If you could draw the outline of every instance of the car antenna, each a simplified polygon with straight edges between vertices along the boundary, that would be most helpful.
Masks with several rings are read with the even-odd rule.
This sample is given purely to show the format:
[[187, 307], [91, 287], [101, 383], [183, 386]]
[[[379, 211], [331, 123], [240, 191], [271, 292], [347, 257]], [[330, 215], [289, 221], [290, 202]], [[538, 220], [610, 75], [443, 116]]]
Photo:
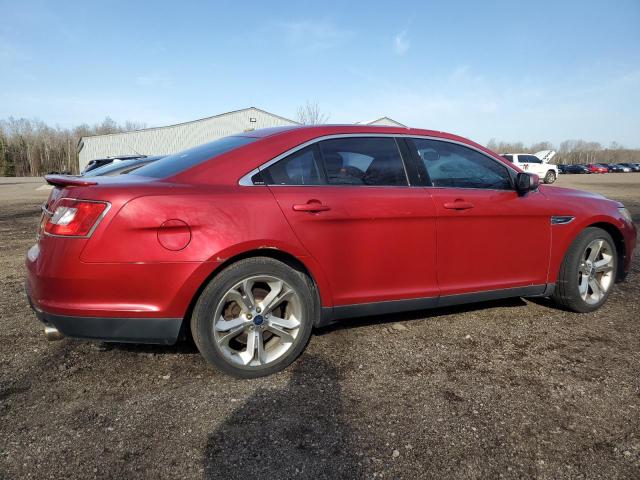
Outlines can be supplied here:
[[144, 155], [140, 153], [132, 147], [130, 146], [132, 145], [127, 144], [130, 149], [136, 153], [136, 154], [146, 158], [147, 156], [148, 155]]

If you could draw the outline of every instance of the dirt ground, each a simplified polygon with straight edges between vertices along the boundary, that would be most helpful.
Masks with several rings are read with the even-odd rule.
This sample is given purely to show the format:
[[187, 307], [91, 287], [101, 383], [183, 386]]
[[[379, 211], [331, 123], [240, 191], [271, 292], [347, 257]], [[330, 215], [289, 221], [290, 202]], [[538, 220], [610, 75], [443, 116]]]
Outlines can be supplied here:
[[[352, 321], [316, 332], [303, 356], [283, 373], [249, 382], [230, 379], [207, 367], [191, 343], [167, 347], [104, 344], [69, 340], [47, 342], [23, 295], [24, 255], [33, 242], [41, 203], [49, 192], [37, 189], [38, 181], [0, 180], [0, 478], [253, 478], [469, 478], [640, 478], [640, 289], [639, 254], [627, 282], [617, 285], [608, 303], [596, 313], [579, 315], [558, 310], [544, 300], [515, 300]], [[625, 202], [640, 222], [640, 174], [561, 176], [557, 184], [596, 191]]]

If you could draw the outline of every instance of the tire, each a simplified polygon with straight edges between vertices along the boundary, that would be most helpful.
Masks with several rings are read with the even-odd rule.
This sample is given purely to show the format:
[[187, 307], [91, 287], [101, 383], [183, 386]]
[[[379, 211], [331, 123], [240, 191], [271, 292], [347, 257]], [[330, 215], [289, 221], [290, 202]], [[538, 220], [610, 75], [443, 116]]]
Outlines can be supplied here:
[[[614, 241], [606, 231], [595, 227], [589, 227], [582, 231], [573, 242], [567, 251], [563, 260], [552, 299], [560, 306], [572, 311], [581, 313], [590, 312], [598, 309], [606, 302], [615, 281], [617, 271], [618, 257]], [[591, 258], [598, 245], [601, 245], [596, 255]], [[596, 295], [596, 290], [592, 286], [598, 287], [600, 295]]]
[[549, 170], [546, 174], [544, 178], [544, 183], [547, 184], [551, 184], [555, 182], [557, 177], [556, 176], [555, 172], [553, 170]]
[[316, 289], [308, 276], [280, 261], [265, 257], [255, 257], [238, 261], [224, 269], [211, 280], [201, 294], [195, 306], [191, 320], [192, 335], [197, 348], [207, 362], [222, 372], [231, 376], [245, 379], [266, 376], [282, 370], [292, 363], [303, 351], [308, 342], [320, 311]]

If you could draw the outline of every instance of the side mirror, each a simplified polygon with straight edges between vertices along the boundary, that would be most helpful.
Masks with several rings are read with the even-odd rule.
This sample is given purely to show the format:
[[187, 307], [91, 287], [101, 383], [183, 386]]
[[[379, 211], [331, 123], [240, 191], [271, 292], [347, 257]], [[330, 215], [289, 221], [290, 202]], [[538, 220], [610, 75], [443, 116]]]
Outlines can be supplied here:
[[526, 173], [522, 172], [517, 174], [516, 181], [516, 189], [519, 194], [523, 194], [527, 192], [536, 190], [539, 186], [540, 181], [538, 175], [534, 174]]

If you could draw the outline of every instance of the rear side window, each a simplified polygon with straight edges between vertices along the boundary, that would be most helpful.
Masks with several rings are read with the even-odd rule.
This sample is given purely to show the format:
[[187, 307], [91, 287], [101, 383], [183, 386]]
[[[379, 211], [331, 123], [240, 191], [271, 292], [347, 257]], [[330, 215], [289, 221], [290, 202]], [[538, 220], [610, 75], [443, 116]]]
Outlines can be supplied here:
[[504, 154], [506, 155], [502, 155], [502, 157], [509, 161], [513, 163], [513, 155], [509, 154]]
[[319, 143], [328, 184], [337, 185], [392, 186], [407, 186], [408, 182], [403, 161], [394, 138], [388, 137], [353, 137], [324, 140]]
[[130, 174], [159, 178], [163, 178], [170, 177], [217, 156], [255, 141], [258, 138], [239, 136], [229, 136], [174, 154], [165, 157], [157, 161], [140, 168]]
[[263, 173], [262, 177], [269, 185], [316, 185], [324, 183], [320, 170], [317, 155], [317, 148], [312, 145], [292, 154], [269, 167]]
[[507, 167], [477, 151], [461, 145], [442, 141], [414, 138], [409, 142], [422, 160], [434, 187], [444, 187], [512, 190], [511, 178]]

